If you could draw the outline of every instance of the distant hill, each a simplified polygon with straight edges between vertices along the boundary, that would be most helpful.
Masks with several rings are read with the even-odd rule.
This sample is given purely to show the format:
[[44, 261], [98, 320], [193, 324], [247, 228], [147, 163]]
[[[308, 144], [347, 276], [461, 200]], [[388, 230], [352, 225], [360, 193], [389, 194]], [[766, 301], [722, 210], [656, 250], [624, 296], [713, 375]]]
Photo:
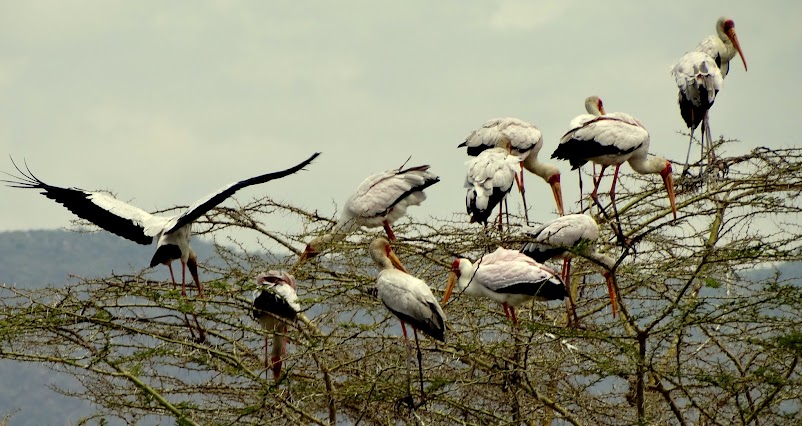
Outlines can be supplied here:
[[[43, 286], [48, 284], [57, 285], [67, 282], [70, 275], [92, 278], [107, 276], [112, 272], [138, 272], [148, 266], [155, 249], [154, 245], [145, 246], [134, 243], [112, 234], [105, 232], [80, 233], [63, 230], [33, 230], [33, 231], [0, 232], [0, 284], [4, 283], [26, 288]], [[213, 245], [202, 240], [193, 239], [192, 246], [201, 261], [215, 256]], [[165, 267], [155, 268], [154, 278], [162, 279], [169, 276]]]
[[[0, 283], [21, 288], [37, 288], [49, 285], [58, 286], [68, 282], [70, 275], [92, 278], [106, 276], [113, 272], [123, 273], [140, 271], [147, 267], [154, 252], [155, 246], [142, 246], [105, 232], [80, 233], [63, 230], [35, 230], [28, 231], [0, 232]], [[66, 389], [80, 389], [80, 385], [70, 374], [52, 370], [45, 365], [4, 360], [0, 360], [0, 418], [12, 414], [8, 425], [65, 425], [76, 424], [79, 419], [95, 413], [90, 403], [78, 399], [65, 397], [51, 390], [48, 385]], [[214, 245], [193, 237], [192, 246], [202, 262], [215, 257]], [[165, 266], [155, 267], [152, 276], [156, 279], [167, 279], [169, 275]]]

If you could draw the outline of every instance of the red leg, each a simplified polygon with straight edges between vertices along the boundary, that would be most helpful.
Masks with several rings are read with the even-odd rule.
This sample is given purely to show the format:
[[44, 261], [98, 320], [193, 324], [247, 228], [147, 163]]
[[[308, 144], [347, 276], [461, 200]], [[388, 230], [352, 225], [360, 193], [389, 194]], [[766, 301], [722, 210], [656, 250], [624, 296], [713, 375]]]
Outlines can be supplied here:
[[182, 267], [182, 277], [181, 290], [181, 294], [182, 296], [186, 296], [185, 284], [186, 264], [182, 259], [181, 263]]
[[595, 162], [594, 165], [594, 188], [592, 194], [591, 192], [591, 196], [598, 205], [599, 203], [597, 197], [597, 192], [605, 170], [608, 167], [605, 165], [603, 165], [598, 176], [598, 179], [595, 178]]
[[511, 307], [509, 307], [510, 314], [512, 318], [513, 325], [517, 327], [519, 323], [518, 322], [517, 317], [515, 313], [514, 307], [509, 306]]
[[172, 267], [172, 261], [171, 261], [167, 263], [168, 268], [170, 273], [171, 279], [174, 285], [174, 289], [177, 284], [175, 279]]
[[383, 226], [388, 237], [389, 241], [394, 241], [396, 238], [394, 233], [390, 226], [390, 225], [387, 220], [383, 220]]
[[405, 342], [408, 342], [408, 337], [404, 321], [400, 321], [403, 334], [403, 336], [405, 340]]
[[282, 365], [282, 359], [286, 351], [286, 342], [287, 344], [286, 330], [283, 332], [285, 333], [282, 342], [282, 346], [279, 355], [272, 357], [271, 362], [272, 360], [272, 371], [274, 376], [274, 380], [278, 381], [281, 373]]
[[606, 279], [607, 283], [608, 292], [611, 302], [612, 315], [615, 319], [617, 311], [617, 306], [615, 292], [613, 286], [612, 280], [612, 276], [609, 272], [605, 272], [604, 275]]
[[503, 310], [505, 314], [505, 316], [508, 320], [511, 319], [508, 306], [506, 303], [502, 303]]

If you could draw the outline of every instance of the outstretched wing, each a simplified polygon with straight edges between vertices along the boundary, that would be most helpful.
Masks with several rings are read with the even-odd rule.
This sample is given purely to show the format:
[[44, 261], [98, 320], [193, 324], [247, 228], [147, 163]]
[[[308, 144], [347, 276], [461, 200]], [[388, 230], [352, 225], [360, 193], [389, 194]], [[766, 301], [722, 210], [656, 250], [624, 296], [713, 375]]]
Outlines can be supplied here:
[[132, 241], [145, 245], [150, 244], [155, 236], [162, 230], [167, 218], [152, 215], [144, 210], [121, 201], [105, 193], [87, 191], [76, 188], [63, 188], [47, 184], [39, 179], [26, 167], [25, 172], [11, 160], [21, 177], [5, 173], [15, 180], [0, 180], [15, 188], [32, 189], [38, 189], [42, 190], [41, 194], [61, 204], [77, 216], [90, 222], [105, 230]]
[[241, 189], [250, 186], [263, 183], [288, 176], [300, 170], [312, 162], [320, 153], [315, 153], [309, 158], [295, 166], [281, 171], [269, 173], [247, 179], [231, 184], [191, 205], [184, 213], [177, 217], [168, 224], [165, 234], [171, 233], [184, 226], [193, 222], [207, 212]]

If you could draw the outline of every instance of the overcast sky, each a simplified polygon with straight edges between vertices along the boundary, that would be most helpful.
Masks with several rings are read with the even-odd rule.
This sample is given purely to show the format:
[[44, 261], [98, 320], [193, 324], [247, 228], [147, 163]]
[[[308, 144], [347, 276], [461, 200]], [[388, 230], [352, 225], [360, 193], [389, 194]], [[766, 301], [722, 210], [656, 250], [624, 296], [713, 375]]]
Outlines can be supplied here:
[[[713, 134], [740, 139], [743, 144], [731, 148], [733, 154], [758, 146], [785, 147], [794, 145], [802, 88], [798, 68], [802, 59], [802, 3], [739, 1], [584, 2], [572, 1], [313, 1], [0, 1], [0, 153], [26, 160], [38, 177], [53, 185], [109, 190], [144, 209], [153, 210], [194, 201], [229, 182], [293, 165], [318, 150], [324, 154], [304, 173], [238, 193], [242, 201], [264, 194], [330, 215], [370, 173], [397, 167], [411, 155], [410, 165], [429, 164], [442, 181], [427, 191], [429, 200], [408, 212], [420, 218], [464, 213], [464, 151], [455, 148], [468, 132], [492, 117], [515, 116], [540, 126], [546, 140], [540, 158], [548, 158], [573, 117], [582, 113], [585, 96], [599, 94], [608, 111], [625, 111], [639, 118], [651, 133], [651, 152], [683, 161], [687, 143], [677, 105], [677, 90], [669, 71], [678, 58], [712, 32], [720, 15], [732, 16], [749, 66], [747, 73], [737, 58], [710, 114]], [[72, 213], [35, 192], [0, 187], [0, 231], [66, 227]], [[547, 185], [532, 175], [527, 192], [536, 222], [554, 217], [553, 199]], [[576, 176], [566, 163], [560, 163], [567, 211], [577, 199]], [[281, 230], [295, 225], [280, 216], [263, 218], [268, 229]], [[11, 162], [0, 157], [0, 170], [12, 172]]]

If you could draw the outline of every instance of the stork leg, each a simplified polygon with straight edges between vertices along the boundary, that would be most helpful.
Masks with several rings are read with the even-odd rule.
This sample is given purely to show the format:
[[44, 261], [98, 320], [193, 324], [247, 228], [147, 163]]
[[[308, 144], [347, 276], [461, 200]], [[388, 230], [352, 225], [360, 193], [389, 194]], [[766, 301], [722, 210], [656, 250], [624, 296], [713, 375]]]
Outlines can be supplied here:
[[617, 309], [616, 297], [615, 292], [613, 287], [612, 276], [611, 272], [606, 272], [602, 275], [605, 277], [609, 295], [611, 302], [612, 315], [614, 319], [616, 317]]
[[[275, 382], [278, 382], [281, 372], [283, 360], [283, 357], [286, 352], [287, 337], [286, 334], [286, 328], [282, 327], [281, 333], [282, 335], [281, 346], [280, 350], [274, 350], [273, 356], [271, 358], [272, 370]], [[276, 343], [274, 339], [274, 345]]]
[[411, 393], [411, 380], [410, 365], [410, 360], [412, 356], [408, 337], [404, 321], [400, 321], [404, 339], [404, 344], [406, 348], [407, 353], [406, 360], [405, 365], [406, 363], [407, 389], [407, 399], [410, 406], [414, 406], [414, 400]]
[[269, 342], [267, 339], [267, 336], [265, 336], [265, 370], [266, 370], [271, 367], [270, 366], [270, 353], [267, 349]]
[[172, 268], [172, 261], [170, 261], [167, 263], [166, 264], [169, 270], [171, 279], [174, 285], [174, 289], [177, 285]]
[[506, 303], [502, 303], [503, 310], [505, 315], [506, 319], [511, 320], [509, 309], [508, 305]]
[[503, 203], [499, 203], [498, 223], [498, 227], [499, 233], [500, 235], [503, 231]]
[[709, 124], [709, 116], [707, 110], [703, 120], [704, 130], [706, 135], [707, 145], [708, 145], [707, 154], [708, 161], [707, 162], [708, 168], [715, 163], [716, 157], [714, 149], [712, 142], [712, 137]]
[[[567, 320], [570, 326], [579, 326], [579, 320], [572, 294], [570, 270], [571, 262], [571, 257], [564, 257], [563, 260], [562, 277], [566, 290], [568, 296], [566, 300]], [[573, 313], [573, 320], [571, 319]]]
[[686, 174], [690, 166], [689, 159], [693, 141], [693, 136], [694, 130], [692, 127], [690, 131], [690, 136], [688, 148], [686, 156], [686, 160], [682, 175]]
[[528, 208], [525, 196], [524, 179], [524, 173], [523, 164], [521, 161], [520, 166], [520, 175], [515, 174], [515, 181], [521, 195], [522, 199], [523, 206], [524, 212], [524, 217], [527, 225], [529, 225]]
[[419, 341], [417, 331], [413, 326], [413, 334], [414, 334], [417, 351], [417, 357], [419, 368], [419, 377], [420, 383], [421, 399], [425, 401], [425, 397], [423, 380], [422, 371], [422, 353], [419, 345]]
[[514, 307], [510, 306], [509, 308], [510, 314], [512, 318], [513, 324], [516, 328], [517, 327], [519, 323], [517, 317], [515, 313]]
[[579, 199], [580, 205], [580, 211], [583, 211], [583, 188], [582, 173], [581, 168], [577, 168], [579, 185], [580, 201]]
[[185, 283], [186, 267], [186, 263], [182, 260], [181, 259], [182, 271], [182, 277], [181, 290], [181, 294], [182, 296], [186, 296]]
[[397, 238], [396, 237], [393, 231], [390, 226], [389, 222], [386, 220], [383, 221], [383, 226], [388, 237], [389, 241], [393, 241]]
[[197, 259], [194, 257], [190, 257], [187, 262], [186, 266], [189, 271], [191, 276], [192, 276], [193, 280], [196, 284], [199, 294], [199, 298], [204, 298], [202, 287], [201, 283], [199, 279], [198, 270]]
[[629, 246], [624, 236], [618, 214], [616, 201], [615, 194], [615, 189], [620, 168], [621, 164], [617, 164], [615, 170], [613, 177], [611, 188], [609, 194], [611, 199], [611, 203], [613, 207], [615, 218], [615, 223], [613, 231], [617, 236], [620, 243], [625, 247]]

